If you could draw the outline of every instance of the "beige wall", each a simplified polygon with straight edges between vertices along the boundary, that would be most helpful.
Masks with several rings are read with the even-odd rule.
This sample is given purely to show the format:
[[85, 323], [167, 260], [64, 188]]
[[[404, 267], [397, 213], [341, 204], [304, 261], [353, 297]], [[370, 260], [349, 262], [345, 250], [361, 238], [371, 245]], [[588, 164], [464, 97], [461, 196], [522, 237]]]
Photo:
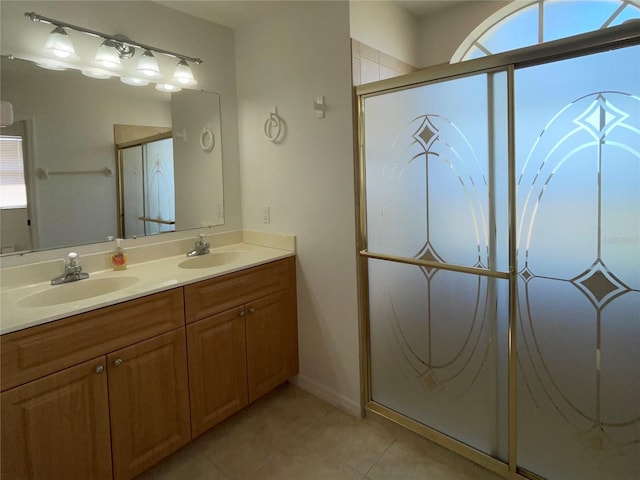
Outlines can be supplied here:
[[[349, 411], [359, 413], [360, 393], [354, 204], [354, 180], [349, 15], [347, 2], [289, 2], [282, 8], [271, 11], [252, 26], [236, 32], [237, 78], [242, 189], [243, 223], [245, 229], [295, 234], [297, 238], [300, 374], [297, 380], [301, 386]], [[271, 143], [263, 136], [263, 126], [273, 105], [286, 123], [286, 136], [280, 144]], [[326, 118], [318, 120], [311, 101], [318, 96], [326, 96]], [[271, 224], [262, 221], [262, 206], [271, 206]]]

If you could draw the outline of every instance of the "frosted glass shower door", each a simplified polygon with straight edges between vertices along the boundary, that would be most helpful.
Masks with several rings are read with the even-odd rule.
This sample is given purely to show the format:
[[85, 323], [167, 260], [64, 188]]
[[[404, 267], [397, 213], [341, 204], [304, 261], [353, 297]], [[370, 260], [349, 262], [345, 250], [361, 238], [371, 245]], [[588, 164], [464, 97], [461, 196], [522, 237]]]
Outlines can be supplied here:
[[145, 230], [147, 234], [171, 231], [175, 230], [175, 199], [174, 176], [173, 143], [173, 138], [169, 138], [143, 144], [144, 152], [145, 182], [144, 189], [146, 217], [153, 220], [145, 222]]
[[636, 46], [517, 70], [515, 76], [518, 281], [518, 465], [549, 479], [576, 480], [627, 480], [640, 478], [640, 47]]
[[495, 457], [507, 458], [508, 288], [508, 199], [506, 71], [467, 76], [364, 98], [364, 147], [368, 272], [371, 400]]

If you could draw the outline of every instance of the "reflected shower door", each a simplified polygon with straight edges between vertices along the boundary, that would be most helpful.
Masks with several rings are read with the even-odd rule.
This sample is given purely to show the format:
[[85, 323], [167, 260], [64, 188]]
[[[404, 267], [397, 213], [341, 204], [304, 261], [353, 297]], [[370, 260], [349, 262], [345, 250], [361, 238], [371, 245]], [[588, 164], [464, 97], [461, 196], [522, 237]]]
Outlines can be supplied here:
[[127, 238], [138, 236], [144, 236], [145, 232], [144, 227], [144, 223], [138, 219], [144, 216], [143, 166], [143, 152], [141, 144], [140, 145], [120, 149], [121, 158], [122, 180], [122, 217], [123, 228], [122, 237]]
[[495, 457], [507, 460], [508, 216], [506, 72], [492, 72], [457, 78], [364, 99], [365, 171], [370, 343], [370, 380], [372, 400]]
[[518, 285], [518, 465], [549, 479], [576, 480], [627, 480], [640, 478], [640, 47], [636, 46], [517, 70], [515, 76]]
[[168, 138], [143, 144], [144, 154], [144, 164], [145, 174], [144, 191], [145, 215], [148, 220], [145, 224], [146, 234], [172, 231], [175, 230], [175, 204], [173, 138]]

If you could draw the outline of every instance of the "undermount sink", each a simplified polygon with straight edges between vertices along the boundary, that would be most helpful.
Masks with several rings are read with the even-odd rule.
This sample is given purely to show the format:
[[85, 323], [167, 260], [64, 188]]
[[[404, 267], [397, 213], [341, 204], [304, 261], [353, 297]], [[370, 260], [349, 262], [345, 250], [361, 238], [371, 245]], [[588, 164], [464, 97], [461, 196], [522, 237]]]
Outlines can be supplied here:
[[223, 252], [212, 252], [207, 254], [186, 259], [178, 265], [180, 268], [191, 269], [209, 268], [232, 263], [238, 260], [242, 256], [248, 253], [244, 251], [225, 251]]
[[19, 307], [43, 307], [56, 305], [83, 300], [114, 292], [128, 287], [133, 285], [140, 280], [135, 277], [128, 276], [126, 277], [113, 277], [81, 280], [60, 285], [51, 286], [45, 290], [40, 291], [27, 296], [18, 302]]

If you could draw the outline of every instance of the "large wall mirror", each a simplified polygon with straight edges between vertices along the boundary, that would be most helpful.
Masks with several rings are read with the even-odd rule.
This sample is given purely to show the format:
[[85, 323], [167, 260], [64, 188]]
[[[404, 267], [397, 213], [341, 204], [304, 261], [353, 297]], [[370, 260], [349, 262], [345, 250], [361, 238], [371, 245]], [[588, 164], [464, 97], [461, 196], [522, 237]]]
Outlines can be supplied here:
[[24, 60], [3, 57], [0, 72], [0, 98], [13, 104], [14, 125], [0, 129], [0, 136], [21, 140], [24, 156], [27, 207], [0, 209], [1, 240], [4, 253], [38, 250], [105, 241], [110, 236], [136, 236], [224, 224], [220, 107], [219, 94], [192, 90], [170, 93], [156, 91], [152, 86], [136, 87], [123, 84], [116, 78], [100, 80], [85, 77], [78, 70], [51, 71]]

